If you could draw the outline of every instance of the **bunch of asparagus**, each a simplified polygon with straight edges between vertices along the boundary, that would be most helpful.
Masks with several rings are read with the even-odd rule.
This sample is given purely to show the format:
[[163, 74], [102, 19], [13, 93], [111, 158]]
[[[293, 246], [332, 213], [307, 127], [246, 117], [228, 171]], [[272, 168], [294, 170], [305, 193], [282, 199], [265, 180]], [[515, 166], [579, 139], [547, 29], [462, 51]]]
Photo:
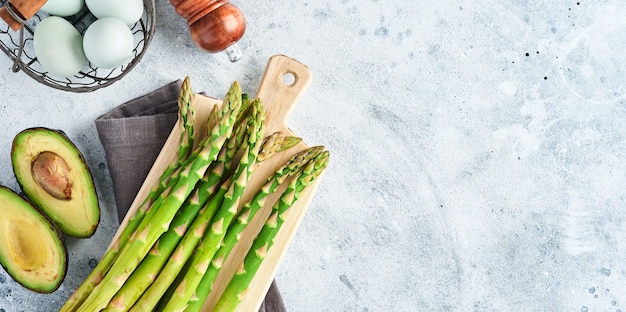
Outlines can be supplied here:
[[271, 175], [247, 202], [242, 203], [244, 191], [253, 172], [260, 162], [270, 159], [276, 153], [287, 150], [300, 142], [300, 138], [285, 135], [281, 132], [265, 135], [265, 111], [261, 99], [249, 99], [236, 81], [230, 86], [222, 104], [213, 106], [206, 122], [206, 133], [200, 135], [194, 125], [196, 114], [191, 103], [192, 93], [188, 76], [182, 83], [178, 103], [180, 138], [176, 158], [163, 172], [157, 184], [151, 189], [146, 198], [130, 218], [96, 267], [66, 302], [60, 311], [200, 311], [222, 266], [241, 237], [241, 234], [255, 215], [266, 203], [271, 193], [280, 198], [272, 203], [272, 212], [255, 239], [243, 262], [219, 298], [214, 311], [234, 311], [242, 300], [251, 281], [290, 210], [305, 189], [324, 171], [328, 164], [329, 153], [320, 146], [307, 148], [295, 154]]

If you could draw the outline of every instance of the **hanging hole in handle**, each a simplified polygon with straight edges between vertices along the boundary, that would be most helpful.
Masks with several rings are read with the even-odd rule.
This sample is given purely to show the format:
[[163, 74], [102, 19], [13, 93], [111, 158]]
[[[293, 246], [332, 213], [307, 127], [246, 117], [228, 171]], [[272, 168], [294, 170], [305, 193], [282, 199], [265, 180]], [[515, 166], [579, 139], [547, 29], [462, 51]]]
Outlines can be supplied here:
[[288, 71], [282, 75], [281, 80], [284, 85], [288, 87], [293, 86], [296, 82], [296, 78], [297, 78], [294, 72]]

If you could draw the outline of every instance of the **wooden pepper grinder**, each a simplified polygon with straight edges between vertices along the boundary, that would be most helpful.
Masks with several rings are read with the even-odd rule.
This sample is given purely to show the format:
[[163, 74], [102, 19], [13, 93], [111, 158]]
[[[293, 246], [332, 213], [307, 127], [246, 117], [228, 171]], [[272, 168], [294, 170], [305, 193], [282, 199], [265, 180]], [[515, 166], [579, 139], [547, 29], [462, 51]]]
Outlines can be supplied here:
[[192, 40], [202, 49], [211, 53], [215, 53], [225, 51], [231, 62], [235, 62], [241, 58], [241, 52], [236, 44], [244, 34], [246, 26], [245, 19], [241, 11], [227, 0], [169, 0], [178, 14], [187, 20], [190, 30]]
[[16, 31], [22, 27], [24, 23], [32, 17], [48, 0], [11, 0], [7, 2], [0, 9], [0, 17], [10, 26], [12, 30]]

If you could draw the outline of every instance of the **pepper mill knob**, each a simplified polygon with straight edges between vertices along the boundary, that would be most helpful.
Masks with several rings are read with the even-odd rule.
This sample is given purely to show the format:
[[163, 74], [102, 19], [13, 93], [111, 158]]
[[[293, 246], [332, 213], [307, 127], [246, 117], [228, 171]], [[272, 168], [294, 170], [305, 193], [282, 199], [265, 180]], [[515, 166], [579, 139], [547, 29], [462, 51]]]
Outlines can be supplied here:
[[240, 10], [226, 0], [169, 0], [179, 15], [186, 19], [190, 28], [191, 36], [192, 40], [202, 49], [211, 53], [215, 53], [225, 51], [233, 63], [241, 58], [241, 53], [236, 44], [244, 34], [246, 26], [245, 18]]

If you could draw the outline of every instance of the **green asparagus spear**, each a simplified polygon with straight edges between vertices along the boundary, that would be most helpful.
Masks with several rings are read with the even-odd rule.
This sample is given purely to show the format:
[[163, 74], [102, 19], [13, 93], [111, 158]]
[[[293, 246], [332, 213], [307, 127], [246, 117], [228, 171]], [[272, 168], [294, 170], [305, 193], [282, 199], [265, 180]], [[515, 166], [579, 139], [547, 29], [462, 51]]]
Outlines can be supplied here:
[[178, 122], [181, 134], [180, 143], [177, 152], [177, 160], [170, 163], [161, 175], [158, 185], [152, 188], [146, 198], [142, 203], [123, 230], [120, 236], [121, 240], [119, 245], [123, 246], [128, 238], [135, 230], [145, 215], [146, 212], [160, 196], [161, 200], [168, 194], [166, 190], [171, 179], [178, 179], [178, 174], [177, 170], [180, 170], [189, 157], [192, 151], [193, 143], [195, 139], [194, 123], [195, 117], [195, 111], [190, 101], [191, 99], [192, 91], [189, 77], [185, 77], [182, 83], [178, 100]]
[[129, 221], [130, 225], [125, 228], [128, 233], [132, 233], [143, 217], [145, 211], [149, 208], [168, 185], [171, 178], [177, 178], [176, 171], [181, 168], [190, 155], [192, 150], [193, 144], [195, 137], [194, 123], [195, 117], [195, 111], [190, 102], [192, 93], [190, 82], [190, 78], [186, 77], [182, 83], [177, 103], [178, 105], [178, 124], [180, 131], [180, 143], [177, 152], [177, 160], [170, 163], [163, 172], [157, 185], [152, 188], [138, 211]]
[[[229, 143], [227, 147], [223, 148], [218, 158], [219, 162], [210, 169], [211, 174], [205, 176], [191, 198], [191, 202], [186, 203], [186, 207], [183, 211], [190, 210], [187, 214], [195, 215], [200, 208], [206, 203], [210, 194], [214, 194], [219, 186], [219, 182], [224, 174], [225, 164], [233, 163], [234, 151], [234, 146], [241, 143], [245, 124], [240, 124], [234, 135], [236, 138], [229, 138], [228, 142], [235, 142], [235, 144]], [[122, 290], [114, 297], [115, 307], [120, 307], [128, 306], [138, 298], [126, 294], [131, 288], [134, 294], [139, 293], [146, 288], [135, 284], [143, 285], [148, 284], [153, 280], [154, 272], [146, 272], [142, 267], [146, 266], [150, 267], [150, 270], [160, 269], [162, 265], [154, 265], [144, 264], [145, 258], [138, 269], [139, 271], [131, 275], [130, 279], [135, 279], [134, 275], [143, 276], [142, 281], [129, 281], [130, 286], [124, 285]], [[276, 132], [265, 138], [257, 159], [257, 163], [271, 158], [275, 153], [283, 151], [294, 146], [302, 140], [298, 137], [286, 136], [281, 132]], [[172, 226], [179, 229], [185, 221], [180, 220], [172, 222]], [[208, 117], [215, 120], [217, 113], [216, 106], [214, 106], [210, 115], [215, 117]], [[161, 256], [168, 252], [165, 250], [161, 250], [157, 253]], [[162, 242], [158, 242], [159, 247], [162, 246]], [[146, 257], [150, 257], [151, 253]], [[120, 298], [123, 298], [122, 303]]]
[[219, 115], [220, 107], [216, 104], [215, 103], [212, 107], [211, 111], [209, 112], [206, 124], [207, 129], [213, 129], [218, 123], [219, 125], [219, 120], [220, 116]]
[[[235, 245], [239, 240], [242, 233], [248, 224], [255, 216], [258, 211], [264, 206], [266, 197], [277, 190], [280, 185], [289, 180], [304, 179], [308, 179], [306, 175], [303, 176], [302, 166], [311, 161], [315, 162], [318, 158], [327, 157], [322, 152], [323, 147], [313, 147], [307, 149], [302, 152], [295, 155], [282, 166], [272, 177], [268, 178], [266, 183], [253, 197], [250, 201], [245, 204], [235, 221], [229, 228], [222, 244], [214, 256], [206, 273], [195, 290], [195, 294], [190, 297], [185, 311], [189, 312], [196, 311], [201, 311], [202, 306], [207, 297], [212, 290], [213, 283], [226, 259]], [[185, 292], [193, 292], [193, 289], [186, 289]], [[184, 297], [179, 300], [184, 301]]]
[[290, 136], [285, 136], [283, 132], [277, 131], [264, 138], [264, 141], [258, 156], [257, 157], [257, 162], [260, 162], [272, 157], [275, 153], [284, 151], [294, 146], [299, 143], [302, 139], [298, 137]]
[[[265, 137], [258, 155], [256, 159], [256, 164], [267, 160], [273, 157], [276, 153], [284, 151], [296, 145], [301, 139], [297, 137], [287, 136], [281, 131], [278, 131]], [[173, 287], [169, 287], [164, 295], [159, 301], [159, 306], [156, 310], [162, 310], [163, 306], [168, 302], [172, 295], [174, 290]], [[172, 284], [177, 285], [189, 268], [189, 261], [187, 261]], [[284, 168], [277, 171], [283, 175], [287, 175], [287, 169]], [[275, 185], [274, 189], [279, 185]], [[295, 168], [289, 170], [295, 170]], [[287, 167], [286, 163], [285, 167]]]
[[[192, 194], [185, 202], [173, 220], [168, 230], [164, 233], [117, 293], [110, 302], [107, 310], [114, 311], [127, 311], [156, 278], [189, 226], [193, 221], [201, 208], [205, 206], [213, 194], [212, 201], [208, 206], [217, 207], [221, 203], [221, 199], [226, 191], [223, 186], [215, 195], [214, 190], [218, 188], [224, 174], [225, 165], [235, 161], [234, 157], [244, 138], [248, 124], [240, 123], [222, 148], [216, 161], [211, 166]], [[215, 208], [210, 208], [205, 210], [212, 215]]]
[[147, 210], [154, 203], [164, 190], [174, 171], [182, 165], [185, 160], [189, 157], [190, 147], [193, 143], [194, 137], [193, 126], [195, 111], [190, 104], [191, 91], [190, 80], [187, 76], [182, 83], [178, 103], [178, 123], [181, 130], [181, 143], [178, 148], [177, 153], [177, 159], [170, 164], [164, 171], [159, 179], [159, 184], [151, 189], [145, 199], [140, 206], [130, 218], [121, 233], [86, 279], [74, 292], [61, 309], [61, 312], [75, 311], [83, 302], [106, 273], [117, 256], [120, 249], [124, 246], [143, 218]]
[[152, 283], [167, 260], [175, 248], [178, 242], [200, 210], [205, 206], [211, 196], [214, 195], [213, 200], [217, 200], [224, 194], [226, 190], [214, 192], [213, 190], [219, 182], [223, 173], [224, 164], [220, 162], [216, 164], [212, 170], [201, 180], [191, 196], [189, 196], [174, 218], [167, 231], [158, 240], [149, 252], [115, 295], [109, 303], [107, 310], [116, 311], [125, 311], [130, 308], [148, 286]]
[[[241, 104], [241, 89], [238, 83], [234, 82], [225, 97], [222, 109], [224, 118], [221, 119], [219, 126], [212, 129], [210, 137], [206, 145], [201, 145], [198, 152], [194, 151], [190, 162], [181, 173], [180, 177], [172, 191], [158, 208], [158, 213], [153, 213], [150, 218], [143, 219], [132, 238], [128, 241], [103, 279], [88, 297], [78, 311], [98, 311], [104, 308], [158, 239], [167, 229], [172, 219], [184, 201], [194, 189], [196, 184], [202, 177], [212, 161], [216, 158], [222, 146], [231, 133], [233, 124]], [[157, 207], [152, 207], [148, 213], [155, 211]]]
[[[263, 135], [262, 131], [256, 131], [252, 128], [255, 133], [250, 135], [250, 139], [249, 146], [254, 146], [254, 149], [240, 160], [240, 168], [248, 172], [240, 177], [244, 179], [238, 179], [231, 187], [231, 192], [225, 196], [223, 205], [217, 213], [214, 220], [202, 239], [200, 246], [195, 252], [191, 259], [190, 270], [186, 273], [192, 274], [199, 270], [204, 273], [205, 268], [204, 259], [210, 259], [217, 249], [224, 236], [229, 225], [235, 216], [239, 205], [239, 200], [243, 194], [245, 186], [253, 170], [253, 166], [261, 146]], [[184, 289], [188, 287], [195, 289], [195, 285], [190, 286], [185, 283], [198, 283], [200, 279], [192, 280], [186, 275], [185, 278], [179, 286]], [[255, 114], [264, 115], [260, 101], [257, 100], [259, 105], [251, 104], [251, 109], [256, 110]], [[177, 310], [182, 307], [171, 306], [172, 300], [163, 310]], [[175, 291], [174, 296], [179, 293]]]
[[[191, 227], [187, 230], [175, 251], [165, 265], [156, 279], [144, 293], [130, 310], [133, 311], [150, 311], [158, 304], [159, 300], [165, 293], [173, 281], [176, 277], [176, 273], [182, 268], [201, 238], [205, 235], [205, 231], [209, 225], [211, 218], [207, 218], [200, 214], [194, 221]], [[243, 193], [243, 190], [253, 170], [255, 160], [261, 145], [265, 126], [264, 119], [264, 112], [262, 104], [259, 100], [255, 100], [251, 107], [252, 111], [251, 116], [248, 121], [248, 144], [243, 147], [244, 151], [243, 156], [240, 160], [235, 174], [228, 190], [224, 195], [222, 204], [215, 217], [218, 220], [222, 218], [222, 215], [235, 214], [237, 210], [239, 201]], [[219, 223], [213, 222], [210, 231], [217, 230]]]
[[[156, 279], [170, 257], [177, 257], [177, 244], [189, 230], [198, 230], [189, 225], [191, 222], [181, 224], [177, 227], [170, 227], [170, 230], [161, 236], [150, 252], [135, 270], [130, 277], [112, 299], [105, 311], [127, 311], [139, 298], [143, 293]], [[224, 184], [207, 203], [197, 211], [198, 215], [207, 215], [207, 219], [211, 217], [221, 202], [224, 194], [228, 191]], [[188, 209], [185, 214], [190, 213]]]
[[329, 154], [326, 150], [323, 157], [314, 162], [308, 163], [304, 170], [303, 178], [293, 180], [288, 189], [281, 197], [273, 208], [273, 211], [253, 243], [242, 264], [229, 283], [212, 311], [217, 312], [226, 312], [235, 311], [238, 305], [245, 297], [248, 287], [266, 255], [269, 251], [280, 228], [285, 221], [290, 210], [293, 205], [298, 199], [303, 190], [310, 185], [322, 172], [328, 165]]
[[179, 163], [182, 163], [191, 154], [196, 134], [194, 125], [195, 119], [195, 111], [191, 104], [192, 91], [189, 77], [186, 77], [182, 83], [178, 101], [179, 115], [182, 120], [181, 126], [181, 147], [178, 155]]

